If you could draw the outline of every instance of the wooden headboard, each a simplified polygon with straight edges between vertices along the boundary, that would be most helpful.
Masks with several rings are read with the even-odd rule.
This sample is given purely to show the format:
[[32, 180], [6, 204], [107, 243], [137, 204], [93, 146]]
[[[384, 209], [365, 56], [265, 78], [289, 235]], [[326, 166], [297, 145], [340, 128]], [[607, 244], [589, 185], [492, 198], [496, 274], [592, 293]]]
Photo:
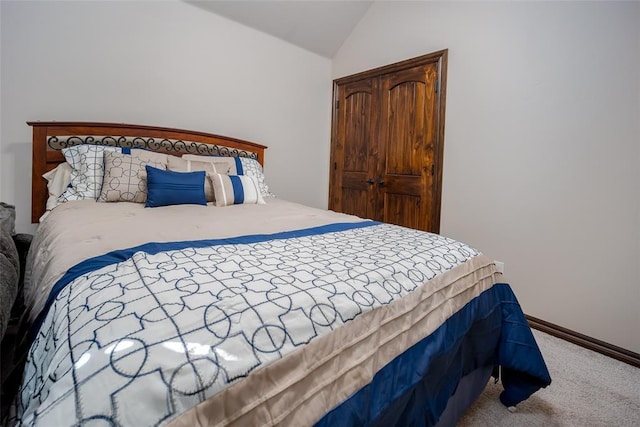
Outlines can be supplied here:
[[153, 151], [177, 155], [188, 153], [204, 155], [238, 156], [255, 158], [263, 165], [266, 146], [243, 140], [201, 132], [162, 127], [113, 123], [83, 122], [37, 122], [26, 122], [33, 128], [32, 175], [32, 208], [31, 217], [32, 223], [37, 223], [46, 209], [46, 203], [48, 196], [47, 181], [41, 176], [64, 161], [61, 149], [78, 144], [91, 144], [143, 148]]

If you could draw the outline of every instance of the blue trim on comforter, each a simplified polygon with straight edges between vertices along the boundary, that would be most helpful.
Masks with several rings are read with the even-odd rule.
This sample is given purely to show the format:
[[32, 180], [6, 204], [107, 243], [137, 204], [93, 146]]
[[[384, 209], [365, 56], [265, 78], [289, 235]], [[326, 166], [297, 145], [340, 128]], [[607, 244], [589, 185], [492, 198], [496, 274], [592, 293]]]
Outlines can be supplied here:
[[527, 398], [535, 391], [550, 384], [551, 380], [544, 361], [515, 296], [508, 284], [496, 284], [470, 302], [431, 334], [404, 352], [378, 372], [370, 383], [322, 418], [315, 426], [321, 427], [348, 426], [430, 426], [436, 424], [447, 404], [448, 399], [454, 393], [461, 378], [476, 369], [484, 366], [501, 365], [504, 390], [499, 399], [507, 406], [512, 406]]
[[161, 252], [191, 248], [201, 248], [219, 245], [232, 245], [257, 243], [271, 240], [296, 238], [368, 227], [382, 224], [375, 221], [365, 221], [353, 223], [336, 223], [303, 229], [269, 234], [260, 234], [234, 237], [229, 238], [174, 242], [153, 242], [144, 244], [131, 248], [115, 250], [106, 254], [87, 259], [70, 268], [56, 283], [51, 290], [44, 307], [30, 328], [30, 335], [31, 342], [36, 335], [51, 305], [64, 287], [80, 276], [110, 265], [123, 262], [130, 258], [137, 252], [143, 252], [153, 255]]

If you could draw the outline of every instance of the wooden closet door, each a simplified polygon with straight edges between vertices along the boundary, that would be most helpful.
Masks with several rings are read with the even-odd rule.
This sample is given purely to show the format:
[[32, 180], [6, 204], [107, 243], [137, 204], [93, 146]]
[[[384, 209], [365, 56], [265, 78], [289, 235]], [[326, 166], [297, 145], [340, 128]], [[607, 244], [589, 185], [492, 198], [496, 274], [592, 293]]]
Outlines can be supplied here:
[[377, 209], [375, 178], [378, 151], [376, 133], [378, 110], [378, 78], [348, 83], [337, 87], [334, 93], [336, 105], [334, 116], [330, 194], [329, 208], [336, 211], [379, 220], [381, 215]]
[[372, 219], [438, 233], [440, 222], [440, 214], [447, 58], [447, 50], [443, 50], [334, 80], [334, 105], [332, 125], [329, 201], [329, 209]]
[[431, 63], [381, 76], [379, 133], [380, 154], [377, 169], [378, 205], [377, 209], [382, 213], [382, 221], [428, 231], [437, 231], [439, 216], [434, 209], [434, 175], [436, 154], [434, 149], [437, 136], [437, 108], [436, 95], [438, 79], [438, 63]]

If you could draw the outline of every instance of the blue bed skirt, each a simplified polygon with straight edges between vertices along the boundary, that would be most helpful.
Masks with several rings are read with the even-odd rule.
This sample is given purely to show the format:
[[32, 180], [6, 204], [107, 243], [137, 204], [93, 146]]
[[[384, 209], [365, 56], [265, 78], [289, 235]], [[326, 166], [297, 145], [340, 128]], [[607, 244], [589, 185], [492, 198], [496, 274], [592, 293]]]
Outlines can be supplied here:
[[456, 392], [462, 379], [476, 372], [487, 372], [497, 366], [502, 366], [502, 382], [505, 389], [499, 398], [507, 406], [512, 406], [527, 398], [540, 388], [549, 385], [551, 380], [542, 356], [515, 296], [508, 284], [497, 284], [470, 302], [435, 331], [399, 356], [378, 372], [370, 383], [322, 418], [316, 425], [320, 427], [351, 426], [434, 426], [438, 423], [450, 399]]

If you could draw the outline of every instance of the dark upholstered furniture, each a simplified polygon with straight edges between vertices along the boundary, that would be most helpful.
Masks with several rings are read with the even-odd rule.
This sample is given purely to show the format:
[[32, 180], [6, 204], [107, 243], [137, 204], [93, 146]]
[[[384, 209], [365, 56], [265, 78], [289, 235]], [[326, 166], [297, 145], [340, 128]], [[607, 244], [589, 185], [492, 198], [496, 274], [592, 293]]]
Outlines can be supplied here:
[[16, 245], [12, 237], [6, 229], [0, 227], [0, 336], [4, 336], [6, 330], [9, 322], [12, 307], [18, 293], [18, 288], [20, 276], [20, 266], [19, 257]]
[[12, 236], [6, 228], [0, 227], [0, 330], [2, 339], [0, 352], [1, 360], [0, 378], [2, 383], [1, 408], [3, 418], [19, 384], [23, 366], [23, 361], [15, 360], [15, 350], [20, 338], [18, 334], [18, 323], [24, 308], [24, 303], [22, 291], [24, 276], [25, 261], [33, 236], [29, 234], [16, 234]]

